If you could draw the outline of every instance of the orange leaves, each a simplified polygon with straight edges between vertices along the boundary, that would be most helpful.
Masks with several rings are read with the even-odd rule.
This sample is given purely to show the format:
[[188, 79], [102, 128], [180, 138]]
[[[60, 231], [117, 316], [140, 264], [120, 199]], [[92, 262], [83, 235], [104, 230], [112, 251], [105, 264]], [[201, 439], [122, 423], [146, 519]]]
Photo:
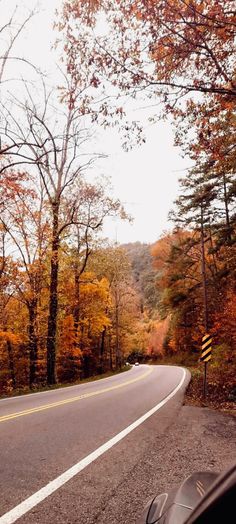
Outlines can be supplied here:
[[72, 315], [68, 315], [63, 319], [62, 323], [62, 327], [60, 339], [60, 349], [63, 353], [67, 353], [69, 354], [72, 350], [73, 351], [77, 337], [74, 331], [74, 324], [73, 317]]
[[78, 333], [75, 333], [74, 324], [74, 320], [72, 315], [68, 315], [63, 319], [60, 332], [59, 351], [57, 367], [60, 380], [65, 381], [69, 381], [78, 379], [81, 365], [81, 361], [82, 353], [78, 344]]
[[[93, 25], [95, 21], [96, 12], [98, 11], [102, 3], [101, 0], [74, 0], [70, 1], [66, 0], [64, 3], [63, 12], [63, 16], [65, 21], [69, 21], [70, 17], [77, 19], [78, 18], [83, 18], [83, 21], [88, 25]], [[63, 23], [61, 25], [63, 28]], [[60, 24], [59, 27], [60, 28]]]
[[163, 356], [164, 352], [164, 342], [168, 331], [169, 325], [169, 318], [167, 318], [163, 320], [158, 320], [153, 321], [151, 327], [147, 343], [147, 353], [150, 357]]
[[186, 231], [180, 229], [173, 233], [163, 235], [153, 246], [151, 250], [151, 253], [154, 259], [154, 268], [159, 269], [165, 270], [165, 264], [167, 263], [171, 253], [172, 248], [176, 247], [177, 248], [181, 246], [187, 238], [189, 238], [190, 233]]
[[11, 344], [18, 345], [21, 343], [22, 340], [21, 335], [6, 331], [0, 331], [0, 340], [3, 342], [10, 342]]
[[[227, 94], [236, 98], [234, 75], [235, 14], [231, 7], [230, 0], [210, 0], [198, 2], [193, 0], [142, 0], [138, 2], [109, 0], [86, 2], [65, 2], [64, 13], [70, 31], [66, 33], [68, 59], [71, 69], [72, 77], [79, 73], [81, 56], [81, 27], [83, 22], [96, 25], [98, 13], [103, 15], [107, 26], [107, 35], [96, 35], [96, 39], [93, 43], [93, 35], [89, 34], [88, 55], [83, 54], [82, 61], [91, 72], [91, 78], [96, 73], [96, 79], [101, 74], [110, 78], [113, 84], [127, 92], [127, 88], [136, 88], [143, 80], [147, 87], [151, 84], [166, 98], [171, 93], [173, 99], [173, 87], [183, 89], [182, 94], [193, 91], [223, 96]], [[70, 27], [70, 19], [77, 20], [77, 26]], [[179, 94], [177, 90], [175, 101], [171, 106], [175, 107]]]
[[3, 205], [6, 199], [10, 199], [15, 200], [17, 195], [22, 196], [31, 194], [31, 190], [26, 188], [24, 184], [29, 178], [28, 173], [16, 172], [10, 170], [0, 174], [0, 204]]
[[213, 329], [216, 337], [224, 342], [230, 346], [235, 352], [236, 344], [236, 294], [233, 290], [229, 290], [227, 294], [223, 303], [220, 311], [215, 314], [215, 319]]

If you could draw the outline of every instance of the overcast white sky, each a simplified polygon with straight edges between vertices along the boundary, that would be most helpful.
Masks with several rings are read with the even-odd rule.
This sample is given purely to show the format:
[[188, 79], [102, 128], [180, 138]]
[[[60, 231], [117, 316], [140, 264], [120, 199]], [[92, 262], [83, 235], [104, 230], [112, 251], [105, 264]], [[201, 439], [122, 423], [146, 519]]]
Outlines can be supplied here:
[[[167, 216], [177, 195], [178, 183], [178, 178], [183, 175], [183, 170], [189, 166], [189, 160], [181, 158], [180, 152], [173, 144], [173, 134], [170, 123], [162, 122], [146, 128], [146, 144], [127, 153], [122, 150], [120, 138], [116, 130], [100, 131], [97, 141], [101, 150], [108, 155], [107, 159], [101, 162], [99, 166], [99, 173], [103, 173], [111, 178], [111, 182], [114, 189], [114, 195], [123, 202], [127, 211], [134, 217], [133, 225], [115, 220], [108, 219], [103, 230], [106, 236], [121, 243], [138, 241], [153, 243], [170, 225], [167, 221]], [[13, 52], [31, 60], [37, 65], [49, 70], [52, 78], [55, 70], [55, 53], [50, 49], [55, 39], [55, 34], [52, 29], [55, 9], [60, 8], [61, 0], [38, 0], [39, 12], [30, 23], [21, 39], [17, 43]], [[1, 25], [18, 4], [19, 18], [23, 16], [27, 8], [31, 9], [37, 3], [33, 0], [25, 0], [18, 2], [14, 0], [1, 0]], [[143, 122], [149, 115], [149, 110], [137, 109], [132, 116]], [[0, 47], [4, 43], [0, 41]], [[15, 68], [20, 67], [15, 64]]]

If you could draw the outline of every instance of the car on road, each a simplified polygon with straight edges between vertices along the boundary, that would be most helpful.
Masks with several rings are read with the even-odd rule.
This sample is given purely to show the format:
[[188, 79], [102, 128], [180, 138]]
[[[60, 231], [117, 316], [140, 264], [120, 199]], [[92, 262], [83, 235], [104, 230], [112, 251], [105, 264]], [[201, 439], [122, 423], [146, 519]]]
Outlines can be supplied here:
[[139, 366], [139, 362], [135, 362], [134, 366], [135, 364], [135, 366]]

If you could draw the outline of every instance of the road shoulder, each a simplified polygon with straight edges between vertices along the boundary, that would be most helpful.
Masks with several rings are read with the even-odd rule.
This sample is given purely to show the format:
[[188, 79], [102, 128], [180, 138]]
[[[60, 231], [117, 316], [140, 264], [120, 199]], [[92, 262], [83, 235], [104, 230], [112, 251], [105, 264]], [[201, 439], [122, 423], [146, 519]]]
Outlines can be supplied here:
[[101, 514], [97, 516], [96, 524], [102, 524], [106, 522], [110, 524], [134, 524], [146, 502], [156, 494], [168, 490], [177, 485], [187, 476], [196, 471], [202, 470], [221, 471], [230, 466], [236, 459], [236, 417], [209, 409], [189, 406], [183, 406], [179, 412], [178, 421], [170, 426], [165, 434], [153, 441], [149, 454], [142, 455], [133, 470], [129, 472], [123, 482], [117, 487], [116, 491], [106, 504]]

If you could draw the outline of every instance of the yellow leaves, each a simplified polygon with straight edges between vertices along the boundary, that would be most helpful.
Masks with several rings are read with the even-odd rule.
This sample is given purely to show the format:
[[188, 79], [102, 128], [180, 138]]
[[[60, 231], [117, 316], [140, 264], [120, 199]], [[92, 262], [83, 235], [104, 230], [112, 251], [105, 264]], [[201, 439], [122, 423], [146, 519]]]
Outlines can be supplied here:
[[66, 351], [71, 349], [74, 345], [76, 341], [76, 336], [74, 330], [74, 322], [73, 317], [72, 315], [68, 315], [63, 319], [62, 326], [62, 331], [60, 339], [60, 342], [61, 350], [66, 352]]
[[99, 281], [94, 275], [93, 273], [85, 273], [81, 279], [80, 292], [81, 316], [83, 325], [90, 329], [91, 334], [94, 335], [101, 333], [104, 328], [110, 325], [110, 321], [106, 313], [106, 311], [111, 301], [109, 293], [109, 284], [107, 279], [103, 278]]
[[65, 316], [62, 322], [60, 333], [59, 347], [58, 364], [58, 372], [60, 379], [67, 381], [76, 380], [79, 378], [79, 373], [81, 362], [82, 353], [78, 343], [78, 333], [75, 333], [74, 320], [72, 314]]
[[108, 317], [103, 311], [99, 311], [97, 307], [90, 310], [89, 316], [81, 321], [81, 326], [85, 327], [87, 329], [85, 330], [89, 332], [89, 338], [98, 336], [102, 333], [103, 329], [111, 325], [111, 323]]
[[99, 300], [106, 303], [108, 299], [108, 283], [107, 279], [98, 280], [94, 273], [90, 272], [85, 272], [82, 276], [80, 280], [80, 296], [81, 300], [84, 304], [88, 303], [92, 301], [97, 301]]
[[74, 320], [74, 313], [66, 314], [62, 321], [62, 333], [60, 337], [60, 347], [62, 351], [67, 351], [77, 345], [78, 347], [83, 346], [86, 340], [86, 346], [92, 338], [100, 335], [104, 329], [110, 325], [110, 320], [108, 315], [108, 311], [111, 305], [111, 297], [109, 289], [109, 283], [106, 277], [99, 279], [93, 271], [85, 271], [80, 277], [78, 282], [75, 284], [73, 271], [69, 274], [69, 278], [65, 279], [65, 275], [63, 281], [63, 302], [67, 304], [67, 309], [75, 313], [77, 307], [79, 309], [77, 334], [75, 333]]

